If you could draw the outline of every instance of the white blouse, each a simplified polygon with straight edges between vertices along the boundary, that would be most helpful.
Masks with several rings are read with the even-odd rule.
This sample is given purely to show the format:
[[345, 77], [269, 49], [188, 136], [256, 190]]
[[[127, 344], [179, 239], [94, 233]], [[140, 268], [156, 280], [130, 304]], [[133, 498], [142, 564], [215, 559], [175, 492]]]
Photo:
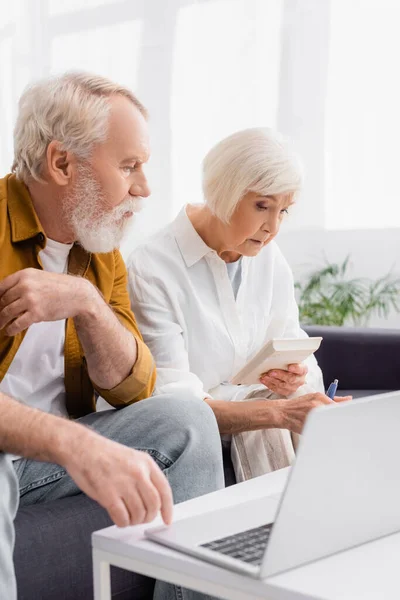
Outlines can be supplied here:
[[[141, 332], [155, 359], [158, 373], [156, 393], [171, 393], [188, 390], [200, 398], [234, 399], [240, 387], [240, 397], [256, 386], [234, 386], [228, 383], [237, 372], [269, 339], [287, 337], [307, 337], [299, 325], [292, 273], [289, 266], [275, 242], [271, 242], [255, 257], [243, 257], [241, 282], [236, 299], [225, 263], [200, 237], [183, 209], [175, 220], [136, 249], [128, 261], [129, 284], [132, 307]], [[323, 391], [322, 375], [315, 358], [311, 357], [306, 361], [309, 371], [307, 378], [308, 387], [318, 391]]]

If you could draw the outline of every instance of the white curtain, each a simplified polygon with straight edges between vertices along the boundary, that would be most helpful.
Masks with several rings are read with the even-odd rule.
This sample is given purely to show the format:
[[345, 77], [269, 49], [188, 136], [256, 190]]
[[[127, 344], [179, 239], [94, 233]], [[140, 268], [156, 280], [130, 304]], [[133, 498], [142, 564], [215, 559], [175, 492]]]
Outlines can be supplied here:
[[147, 170], [153, 193], [133, 237], [122, 247], [125, 254], [144, 236], [169, 221], [186, 201], [201, 201], [200, 168], [201, 158], [216, 141], [236, 130], [257, 125], [276, 127], [293, 138], [304, 162], [307, 179], [301, 202], [286, 224], [287, 231], [400, 227], [400, 205], [397, 181], [400, 91], [398, 70], [400, 5], [397, 0], [167, 0], [77, 0], [62, 3], [57, 0], [14, 0], [2, 14], [0, 25], [0, 173], [8, 172], [12, 159], [12, 132], [18, 96], [29, 80], [75, 68], [99, 72], [131, 87], [148, 107], [151, 115], [152, 156]]
[[326, 152], [327, 178], [325, 192], [326, 214], [326, 226], [331, 229], [352, 228], [356, 227], [368, 229], [400, 227], [400, 190], [398, 178], [400, 159], [400, 71], [399, 67], [400, 49], [400, 2], [396, 0], [333, 0], [331, 4], [330, 27], [330, 50], [328, 70], [326, 136]]

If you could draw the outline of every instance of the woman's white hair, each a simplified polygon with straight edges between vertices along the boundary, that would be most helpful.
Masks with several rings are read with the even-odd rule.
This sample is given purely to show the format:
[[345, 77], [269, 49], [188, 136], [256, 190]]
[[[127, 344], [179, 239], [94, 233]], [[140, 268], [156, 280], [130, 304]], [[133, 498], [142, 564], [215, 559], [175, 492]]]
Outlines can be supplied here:
[[222, 140], [211, 149], [203, 161], [203, 191], [206, 204], [212, 212], [221, 220], [228, 223], [237, 205], [246, 193], [252, 191], [261, 195], [294, 194], [301, 189], [303, 177], [300, 161], [291, 148], [289, 142], [280, 134], [268, 128], [252, 128], [237, 132]]
[[71, 72], [57, 77], [53, 77], [34, 83], [25, 90], [19, 101], [19, 112], [14, 131], [14, 158], [12, 170], [18, 178], [26, 183], [32, 178], [38, 181], [43, 181], [43, 165], [49, 143], [54, 140], [59, 142], [61, 149], [71, 152], [84, 159], [89, 157], [94, 145], [105, 141], [107, 135], [109, 110], [110, 110], [109, 98], [114, 95], [122, 95], [129, 99], [147, 119], [147, 111], [130, 90], [100, 76], [79, 72]]

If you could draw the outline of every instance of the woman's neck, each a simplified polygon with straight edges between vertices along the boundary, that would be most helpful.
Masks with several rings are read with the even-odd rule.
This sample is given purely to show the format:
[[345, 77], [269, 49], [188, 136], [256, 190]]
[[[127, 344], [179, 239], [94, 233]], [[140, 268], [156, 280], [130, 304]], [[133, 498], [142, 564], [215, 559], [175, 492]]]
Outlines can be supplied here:
[[237, 261], [242, 255], [228, 248], [224, 238], [224, 230], [226, 227], [209, 209], [206, 205], [192, 205], [188, 204], [186, 208], [186, 212], [188, 217], [196, 231], [209, 248], [213, 249], [219, 255], [221, 259], [228, 263]]

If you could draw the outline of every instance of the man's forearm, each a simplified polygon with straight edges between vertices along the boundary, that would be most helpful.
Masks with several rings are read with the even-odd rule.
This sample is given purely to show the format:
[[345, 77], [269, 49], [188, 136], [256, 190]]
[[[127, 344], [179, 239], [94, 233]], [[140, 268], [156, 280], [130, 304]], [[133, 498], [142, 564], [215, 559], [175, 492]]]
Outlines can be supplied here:
[[233, 434], [250, 431], [279, 427], [279, 418], [278, 403], [275, 407], [274, 401], [254, 400], [243, 402], [234, 402], [204, 398], [212, 409], [215, 415], [218, 425], [221, 434]]
[[94, 293], [88, 305], [74, 320], [78, 335], [84, 350], [90, 378], [99, 388], [112, 389], [124, 380], [130, 373], [137, 359], [137, 345], [134, 337], [120, 322], [110, 307], [92, 285]]
[[76, 423], [29, 407], [5, 395], [0, 392], [0, 450], [3, 451], [46, 462], [54, 462], [64, 466], [67, 457], [73, 450], [74, 446], [81, 447], [81, 441], [91, 435], [90, 430]]

